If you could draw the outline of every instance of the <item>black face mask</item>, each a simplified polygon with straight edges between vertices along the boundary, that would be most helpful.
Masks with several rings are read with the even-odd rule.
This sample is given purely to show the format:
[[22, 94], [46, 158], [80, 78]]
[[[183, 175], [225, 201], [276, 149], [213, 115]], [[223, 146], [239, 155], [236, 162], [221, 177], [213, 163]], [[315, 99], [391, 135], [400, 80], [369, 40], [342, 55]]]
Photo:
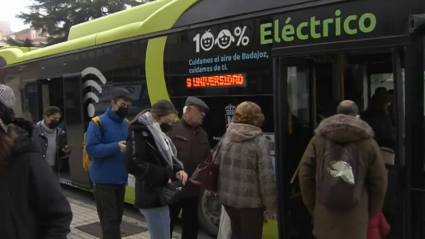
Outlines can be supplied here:
[[120, 107], [119, 108], [115, 113], [119, 116], [123, 118], [128, 114], [128, 108]]
[[53, 120], [47, 125], [50, 129], [54, 129], [58, 127], [60, 123], [59, 122], [58, 120]]
[[161, 130], [165, 133], [169, 131], [171, 129], [171, 125], [166, 123], [161, 123], [160, 126]]

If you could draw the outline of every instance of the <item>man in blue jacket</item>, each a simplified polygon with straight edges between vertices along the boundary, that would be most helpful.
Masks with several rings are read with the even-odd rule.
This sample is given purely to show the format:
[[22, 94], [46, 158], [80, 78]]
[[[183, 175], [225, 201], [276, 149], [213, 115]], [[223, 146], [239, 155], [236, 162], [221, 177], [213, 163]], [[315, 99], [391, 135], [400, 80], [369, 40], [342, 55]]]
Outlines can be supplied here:
[[100, 116], [102, 132], [99, 130], [99, 126], [92, 122], [89, 125], [86, 136], [86, 150], [91, 159], [89, 170], [90, 179], [95, 183], [94, 190], [97, 210], [102, 229], [103, 239], [121, 239], [120, 229], [123, 213], [125, 190], [128, 175], [125, 169], [124, 161], [124, 157], [126, 149], [126, 142], [128, 127], [125, 117], [128, 112], [128, 108], [131, 103], [130, 93], [124, 89], [118, 88], [112, 92], [113, 98], [111, 101], [111, 107], [107, 109], [105, 113]]

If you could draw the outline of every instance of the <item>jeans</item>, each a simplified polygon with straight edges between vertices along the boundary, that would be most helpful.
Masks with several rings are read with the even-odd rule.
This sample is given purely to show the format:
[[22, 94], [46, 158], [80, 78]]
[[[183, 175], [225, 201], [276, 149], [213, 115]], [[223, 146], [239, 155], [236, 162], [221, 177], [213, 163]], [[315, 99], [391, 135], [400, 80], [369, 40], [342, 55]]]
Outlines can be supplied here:
[[168, 206], [163, 206], [161, 207], [145, 209], [139, 209], [139, 210], [144, 217], [146, 219], [150, 236], [151, 239], [170, 239], [171, 237], [169, 227], [170, 229], [170, 221], [169, 210]]
[[183, 222], [182, 229], [182, 239], [197, 239], [199, 226], [198, 217], [198, 211], [199, 197], [190, 197], [188, 198], [184, 198], [180, 200], [173, 204], [169, 205], [171, 223], [170, 230], [172, 234], [176, 220], [177, 220], [180, 212], [182, 209], [182, 218]]
[[104, 184], [96, 183], [94, 187], [94, 192], [97, 210], [102, 229], [103, 239], [121, 239], [121, 234], [120, 227], [121, 225], [124, 207], [125, 185], [120, 185]]

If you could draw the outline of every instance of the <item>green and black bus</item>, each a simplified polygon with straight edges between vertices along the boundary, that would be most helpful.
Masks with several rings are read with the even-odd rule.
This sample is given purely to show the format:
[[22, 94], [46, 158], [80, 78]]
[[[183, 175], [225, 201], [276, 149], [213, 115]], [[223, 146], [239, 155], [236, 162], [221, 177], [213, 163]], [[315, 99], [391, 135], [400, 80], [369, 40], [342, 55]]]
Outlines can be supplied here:
[[[254, 101], [262, 107], [266, 119], [263, 129], [270, 141], [271, 153], [275, 166], [278, 189], [278, 211], [265, 222], [263, 238], [312, 238], [312, 221], [300, 199], [297, 175], [299, 161], [314, 129], [322, 119], [335, 113], [336, 104], [343, 99], [353, 99], [363, 111], [377, 86], [394, 90], [397, 133], [396, 163], [389, 173], [390, 182], [385, 205], [390, 205], [387, 215], [392, 227], [389, 238], [420, 239], [425, 238], [424, 95], [424, 54], [425, 2], [421, 0], [281, 0], [159, 0], [71, 27], [67, 42], [39, 49], [12, 47], [0, 50], [0, 82], [12, 87], [17, 95], [16, 114], [35, 121], [41, 120], [43, 109], [51, 105], [59, 106], [64, 112], [64, 125], [69, 143], [75, 145], [69, 159], [61, 163], [60, 178], [61, 183], [87, 190], [93, 189], [88, 174], [82, 167], [82, 146], [83, 135], [91, 118], [104, 112], [108, 106], [110, 92], [113, 87], [123, 87], [131, 91], [133, 100], [130, 112], [130, 118], [160, 99], [170, 99], [177, 108], [182, 109], [187, 96], [195, 96], [204, 100], [210, 108], [203, 126], [208, 133], [211, 146], [215, 145], [225, 131], [228, 123], [232, 121], [236, 104], [246, 100]], [[217, 234], [221, 205], [215, 193], [203, 190], [199, 206], [199, 221], [210, 234]], [[134, 203], [134, 178], [129, 176], [126, 198], [126, 203]]]

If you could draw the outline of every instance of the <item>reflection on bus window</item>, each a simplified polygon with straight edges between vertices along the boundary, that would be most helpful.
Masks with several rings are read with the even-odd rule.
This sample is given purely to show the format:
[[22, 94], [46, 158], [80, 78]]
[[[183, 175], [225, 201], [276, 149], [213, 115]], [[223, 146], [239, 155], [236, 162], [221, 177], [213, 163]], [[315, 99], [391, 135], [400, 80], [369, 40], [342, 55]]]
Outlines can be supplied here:
[[114, 88], [123, 88], [130, 92], [132, 100], [127, 118], [127, 119], [131, 120], [135, 116], [142, 110], [150, 107], [150, 103], [149, 98], [146, 80], [145, 76], [140, 74], [140, 71], [136, 68], [132, 68], [134, 69], [117, 70], [105, 74], [107, 81], [107, 83], [101, 86], [102, 88], [102, 92], [96, 94], [99, 98], [99, 102], [96, 106], [96, 110], [95, 114], [100, 115], [104, 113], [106, 109], [110, 107], [111, 97], [111, 93]]
[[287, 72], [288, 94], [288, 101], [289, 109], [292, 115], [296, 117], [303, 125], [306, 124], [305, 127], [308, 127], [309, 117], [309, 100], [308, 77], [308, 72], [305, 70], [301, 70], [296, 67], [288, 67]]
[[24, 89], [24, 93], [25, 99], [23, 105], [24, 103], [24, 118], [30, 120], [35, 123], [39, 121], [37, 113], [38, 108], [37, 105], [37, 87], [36, 82], [27, 82], [29, 83], [25, 83]]

